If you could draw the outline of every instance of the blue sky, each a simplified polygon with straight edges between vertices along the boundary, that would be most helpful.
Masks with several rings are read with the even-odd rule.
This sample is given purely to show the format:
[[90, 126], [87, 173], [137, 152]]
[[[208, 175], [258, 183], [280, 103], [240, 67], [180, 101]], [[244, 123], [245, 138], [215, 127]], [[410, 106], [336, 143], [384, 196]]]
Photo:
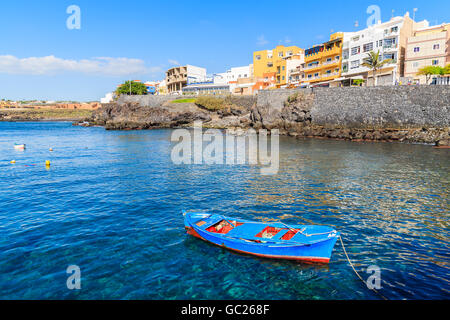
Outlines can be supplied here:
[[[368, 17], [366, 10], [369, 5], [380, 6], [382, 21], [389, 20], [394, 9], [396, 17], [417, 7], [416, 20], [428, 19], [431, 24], [450, 22], [450, 2], [441, 0], [353, 1], [324, 0], [320, 2], [247, 0], [209, 1], [192, 0], [188, 1], [139, 1], [135, 0], [121, 1], [84, 0], [58, 1], [15, 0], [0, 2], [0, 99], [25, 99], [74, 100], [83, 101], [98, 100], [107, 92], [113, 91], [117, 84], [128, 79], [154, 80], [163, 79], [165, 70], [177, 64], [191, 64], [206, 67], [209, 73], [225, 72], [227, 68], [251, 63], [253, 51], [271, 48], [279, 44], [296, 45], [305, 48], [324, 41], [329, 37], [330, 31], [355, 31], [363, 28]], [[70, 15], [65, 12], [70, 5], [77, 5], [81, 10], [81, 30], [69, 30], [65, 24]], [[355, 21], [359, 22], [360, 27], [355, 29]]]

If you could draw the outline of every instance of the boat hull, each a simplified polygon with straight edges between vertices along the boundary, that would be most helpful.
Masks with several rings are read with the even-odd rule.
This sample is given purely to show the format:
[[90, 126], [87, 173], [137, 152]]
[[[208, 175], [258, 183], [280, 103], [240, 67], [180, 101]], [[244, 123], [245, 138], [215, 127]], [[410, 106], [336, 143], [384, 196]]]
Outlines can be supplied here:
[[338, 237], [338, 234], [329, 237], [322, 241], [307, 245], [300, 245], [287, 241], [283, 244], [264, 243], [226, 237], [212, 233], [197, 227], [195, 224], [190, 224], [187, 218], [185, 225], [187, 233], [195, 237], [216, 245], [239, 253], [251, 255], [263, 258], [289, 260], [327, 264], [330, 260], [332, 251]]

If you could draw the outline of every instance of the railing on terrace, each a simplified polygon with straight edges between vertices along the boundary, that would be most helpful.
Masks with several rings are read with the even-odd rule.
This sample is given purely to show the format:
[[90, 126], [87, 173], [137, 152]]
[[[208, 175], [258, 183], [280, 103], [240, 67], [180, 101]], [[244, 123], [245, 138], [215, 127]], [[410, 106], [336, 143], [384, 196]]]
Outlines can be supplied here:
[[392, 32], [390, 31], [386, 33], [385, 31], [384, 36], [384, 37], [388, 37], [390, 36], [397, 35], [399, 34], [399, 30], [397, 28], [397, 30]]
[[321, 76], [324, 78], [334, 76], [340, 75], [339, 74], [339, 72], [334, 72], [330, 73], [326, 73]]
[[304, 70], [308, 70], [320, 67], [323, 65], [321, 64], [316, 64], [311, 66], [306, 66], [305, 65]]
[[386, 45], [387, 44], [383, 45], [383, 49], [394, 49], [398, 48], [398, 44], [388, 44]]
[[339, 60], [331, 60], [333, 61], [329, 61], [323, 62], [323, 65], [329, 65], [339, 63]]

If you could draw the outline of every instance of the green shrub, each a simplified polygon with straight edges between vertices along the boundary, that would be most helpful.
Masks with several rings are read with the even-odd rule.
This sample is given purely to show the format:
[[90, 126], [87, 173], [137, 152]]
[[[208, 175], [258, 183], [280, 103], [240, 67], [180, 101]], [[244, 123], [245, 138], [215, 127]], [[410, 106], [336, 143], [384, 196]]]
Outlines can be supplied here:
[[188, 98], [186, 99], [179, 99], [171, 101], [171, 103], [196, 103], [197, 99], [193, 98]]
[[287, 101], [288, 103], [292, 103], [297, 101], [299, 97], [299, 93], [297, 91], [296, 93], [288, 97]]
[[226, 105], [225, 100], [221, 98], [209, 97], [203, 96], [205, 97], [198, 97], [196, 100], [195, 104], [211, 111], [216, 111], [224, 109]]

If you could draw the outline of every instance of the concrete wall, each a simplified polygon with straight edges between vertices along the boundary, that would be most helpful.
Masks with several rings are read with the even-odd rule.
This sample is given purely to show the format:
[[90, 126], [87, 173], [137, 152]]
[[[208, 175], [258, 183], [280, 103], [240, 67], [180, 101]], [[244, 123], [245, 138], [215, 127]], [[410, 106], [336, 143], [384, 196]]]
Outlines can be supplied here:
[[297, 91], [308, 93], [314, 93], [314, 102], [311, 108], [312, 124], [339, 126], [353, 128], [407, 128], [430, 127], [450, 127], [450, 86], [380, 86], [376, 87], [317, 88], [313, 89], [260, 91], [257, 98], [257, 108], [268, 108], [274, 111], [281, 111], [287, 98]]
[[118, 98], [117, 102], [119, 105], [127, 103], [137, 103], [141, 106], [152, 107], [156, 107], [160, 106], [166, 102], [169, 101], [174, 100], [178, 98], [177, 96], [165, 95], [147, 95], [143, 96], [139, 95], [133, 96], [123, 95]]

